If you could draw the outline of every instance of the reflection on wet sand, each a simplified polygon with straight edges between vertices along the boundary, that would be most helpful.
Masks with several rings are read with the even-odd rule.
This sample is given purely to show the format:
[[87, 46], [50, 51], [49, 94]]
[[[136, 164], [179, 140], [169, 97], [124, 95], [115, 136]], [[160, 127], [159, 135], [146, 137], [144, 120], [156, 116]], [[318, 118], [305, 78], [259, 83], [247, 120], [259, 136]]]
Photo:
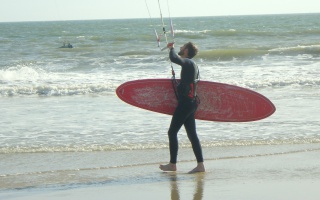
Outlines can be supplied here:
[[[204, 188], [204, 183], [205, 173], [199, 173], [195, 174], [190, 174], [186, 175], [191, 177], [187, 177], [188, 181], [190, 179], [194, 181], [195, 183], [195, 189], [194, 193], [193, 200], [202, 200], [203, 196]], [[170, 179], [171, 193], [171, 200], [180, 200], [180, 194], [179, 185], [179, 181], [184, 180], [186, 179], [185, 174], [180, 177], [179, 178], [179, 174], [175, 173], [166, 173], [168, 174]]]

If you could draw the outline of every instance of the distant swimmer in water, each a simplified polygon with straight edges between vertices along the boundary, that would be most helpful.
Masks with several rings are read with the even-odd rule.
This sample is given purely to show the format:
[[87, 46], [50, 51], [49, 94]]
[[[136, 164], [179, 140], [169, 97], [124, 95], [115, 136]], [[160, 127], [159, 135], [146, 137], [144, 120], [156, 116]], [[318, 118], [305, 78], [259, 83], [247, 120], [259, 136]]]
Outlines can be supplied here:
[[73, 48], [73, 47], [69, 42], [67, 46], [65, 42], [62, 44], [64, 45], [59, 48]]

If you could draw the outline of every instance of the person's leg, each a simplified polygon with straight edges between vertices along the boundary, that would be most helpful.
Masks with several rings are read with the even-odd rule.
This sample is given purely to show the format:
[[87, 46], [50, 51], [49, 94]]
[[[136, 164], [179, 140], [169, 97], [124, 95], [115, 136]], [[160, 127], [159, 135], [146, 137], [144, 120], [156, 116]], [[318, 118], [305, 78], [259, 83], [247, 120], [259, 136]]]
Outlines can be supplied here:
[[192, 145], [193, 151], [195, 155], [197, 162], [197, 166], [192, 170], [188, 173], [205, 172], [205, 170], [203, 162], [203, 158], [202, 149], [199, 138], [198, 138], [196, 130], [196, 125], [194, 115], [194, 111], [186, 120], [184, 124], [188, 137]]
[[180, 112], [177, 108], [172, 118], [169, 130], [168, 131], [169, 144], [170, 160], [169, 164], [164, 165], [160, 165], [160, 167], [159, 168], [164, 171], [176, 171], [176, 166], [178, 150], [178, 135], [177, 137], [178, 132], [183, 124], [183, 121], [181, 120], [180, 113]]
[[187, 134], [188, 137], [192, 145], [193, 151], [197, 160], [198, 163], [203, 161], [202, 149], [198, 136], [197, 136], [195, 119], [194, 117], [194, 113], [187, 118], [187, 119], [184, 124]]
[[172, 163], [176, 163], [178, 150], [178, 139], [177, 135], [185, 120], [185, 113], [182, 105], [178, 105], [172, 118], [170, 126], [168, 132], [169, 143], [170, 153], [170, 162]]
[[176, 167], [178, 151], [178, 137], [177, 135], [181, 127], [184, 123], [186, 119], [190, 114], [190, 107], [188, 104], [179, 102], [179, 103], [173, 115], [170, 126], [168, 132], [169, 143], [170, 157], [170, 163], [166, 165], [160, 165], [160, 169], [164, 171], [176, 171]]

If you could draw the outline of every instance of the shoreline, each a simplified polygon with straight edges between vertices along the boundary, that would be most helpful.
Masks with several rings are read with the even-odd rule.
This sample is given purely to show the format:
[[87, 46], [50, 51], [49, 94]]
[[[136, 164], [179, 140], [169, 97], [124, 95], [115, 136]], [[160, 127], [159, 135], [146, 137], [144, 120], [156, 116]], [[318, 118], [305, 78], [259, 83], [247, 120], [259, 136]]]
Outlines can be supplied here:
[[[121, 168], [109, 168], [89, 171], [88, 169], [84, 177], [90, 174], [98, 173], [99, 177], [93, 176], [95, 179], [84, 179], [83, 182], [77, 183], [45, 185], [34, 187], [29, 187], [17, 189], [4, 189], [0, 190], [0, 199], [7, 199], [26, 200], [49, 199], [113, 199], [171, 199], [192, 199], [196, 200], [215, 199], [312, 199], [319, 199], [320, 193], [317, 186], [320, 185], [320, 161], [318, 157], [320, 149], [315, 149], [312, 151], [303, 151], [288, 153], [283, 153], [261, 156], [248, 156], [220, 159], [214, 159], [205, 161], [206, 173], [187, 174], [187, 172], [196, 165], [194, 161], [185, 161], [178, 163], [178, 172], [161, 172], [155, 163], [140, 165], [125, 166]], [[65, 174], [54, 174], [60, 178], [64, 178]]]

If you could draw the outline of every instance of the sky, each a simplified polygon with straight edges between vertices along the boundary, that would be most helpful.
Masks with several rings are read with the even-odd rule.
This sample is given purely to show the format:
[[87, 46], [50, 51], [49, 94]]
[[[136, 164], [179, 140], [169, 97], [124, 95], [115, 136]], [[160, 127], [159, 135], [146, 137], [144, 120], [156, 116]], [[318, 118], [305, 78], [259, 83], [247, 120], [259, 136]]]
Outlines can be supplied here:
[[[158, 0], [0, 0], [0, 22], [35, 21], [49, 21], [72, 20], [110, 19], [145, 18], [149, 18], [146, 2], [147, 2], [152, 18], [156, 18], [160, 16], [158, 4]], [[168, 7], [168, 3], [171, 17], [213, 16], [236, 15], [274, 14], [301, 13], [320, 13], [320, 0], [232, 0], [159, 0], [164, 17], [169, 17]]]

